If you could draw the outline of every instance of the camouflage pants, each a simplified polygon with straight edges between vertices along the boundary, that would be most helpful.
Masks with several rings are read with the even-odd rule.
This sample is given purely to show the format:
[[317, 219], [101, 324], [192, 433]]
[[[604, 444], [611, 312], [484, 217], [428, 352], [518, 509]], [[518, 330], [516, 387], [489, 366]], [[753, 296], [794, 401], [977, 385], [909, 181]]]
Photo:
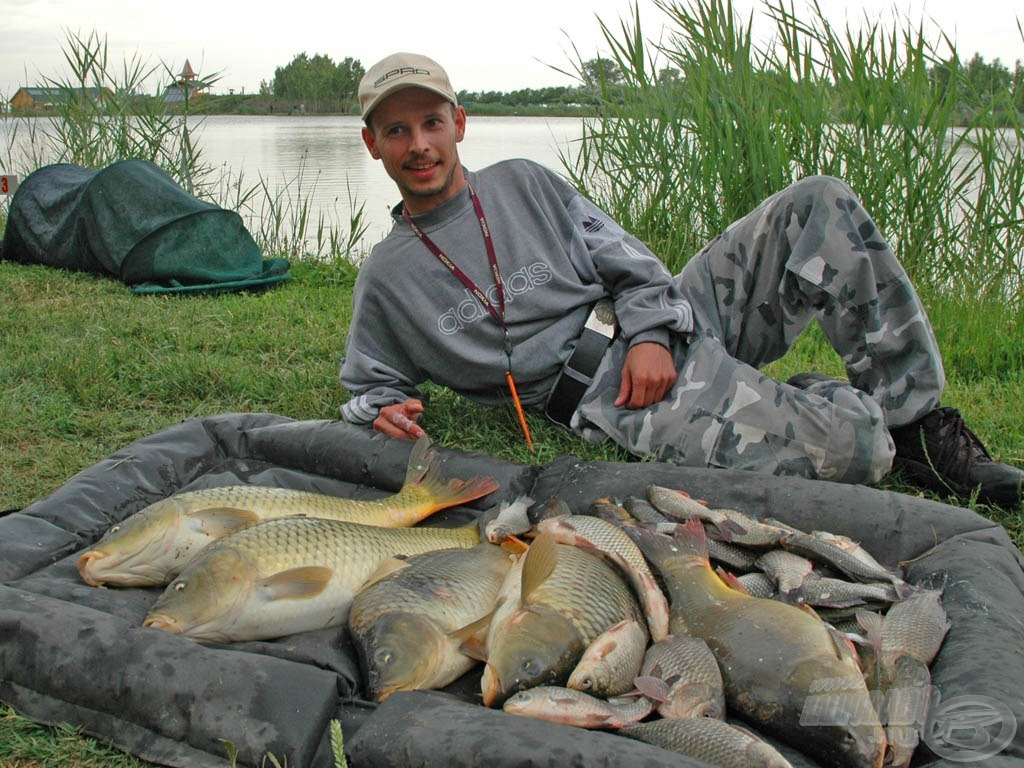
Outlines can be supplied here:
[[[837, 179], [813, 176], [775, 194], [705, 247], [676, 278], [695, 311], [695, 333], [672, 340], [679, 377], [666, 399], [646, 409], [630, 410], [613, 407], [628, 345], [618, 339], [607, 352], [573, 420], [575, 431], [596, 443], [610, 438], [635, 454], [692, 466], [728, 467], [854, 483], [874, 483], [890, 470], [894, 449], [887, 427], [907, 424], [937, 406], [944, 384], [944, 374], [935, 336], [907, 275], [849, 187]], [[763, 375], [758, 368], [781, 357], [815, 317], [844, 363], [850, 384], [817, 383], [801, 390]]]

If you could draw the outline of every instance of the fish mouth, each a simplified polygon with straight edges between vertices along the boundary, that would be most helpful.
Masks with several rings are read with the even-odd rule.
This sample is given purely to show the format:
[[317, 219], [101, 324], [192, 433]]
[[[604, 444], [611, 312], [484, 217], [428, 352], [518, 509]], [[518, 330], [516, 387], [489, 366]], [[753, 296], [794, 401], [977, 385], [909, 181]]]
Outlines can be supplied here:
[[110, 559], [110, 555], [102, 550], [91, 550], [80, 555], [76, 562], [77, 569], [83, 581], [90, 586], [99, 587], [104, 585], [106, 582], [101, 572], [102, 568], [100, 564]]
[[160, 614], [146, 616], [142, 623], [142, 627], [147, 628], [153, 628], [173, 634], [182, 634], [182, 628], [174, 619], [168, 616]]

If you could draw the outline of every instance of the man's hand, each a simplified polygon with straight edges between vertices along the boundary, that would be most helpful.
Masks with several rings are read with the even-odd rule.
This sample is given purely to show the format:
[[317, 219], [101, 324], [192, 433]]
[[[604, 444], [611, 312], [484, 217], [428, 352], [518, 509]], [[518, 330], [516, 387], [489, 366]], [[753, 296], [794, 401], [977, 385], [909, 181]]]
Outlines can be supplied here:
[[373, 429], [389, 436], [405, 439], [415, 440], [425, 435], [425, 431], [415, 422], [424, 411], [423, 403], [419, 399], [411, 398], [406, 401], [381, 408], [378, 416], [373, 423]]
[[642, 342], [631, 347], [627, 354], [622, 373], [620, 389], [614, 406], [632, 409], [643, 408], [662, 401], [676, 381], [677, 373], [672, 355], [664, 346], [655, 342]]

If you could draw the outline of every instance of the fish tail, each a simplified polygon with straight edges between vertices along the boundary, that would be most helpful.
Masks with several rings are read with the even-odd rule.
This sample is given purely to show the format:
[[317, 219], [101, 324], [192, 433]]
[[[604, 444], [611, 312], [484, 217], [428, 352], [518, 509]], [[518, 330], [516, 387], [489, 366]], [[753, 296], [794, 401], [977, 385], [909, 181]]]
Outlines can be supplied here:
[[650, 562], [660, 568], [664, 562], [677, 558], [681, 554], [690, 559], [695, 559], [710, 570], [710, 562], [708, 553], [706, 536], [703, 525], [699, 519], [695, 518], [686, 523], [659, 524], [656, 531], [639, 524], [621, 526], [623, 530], [630, 536]]
[[709, 555], [706, 531], [701, 521], [695, 517], [676, 526], [673, 535], [673, 542], [687, 552], [704, 561], [709, 561]]
[[442, 477], [440, 457], [433, 448], [428, 438], [424, 437], [415, 444], [410, 459], [404, 490], [412, 489], [429, 499], [429, 512], [466, 503], [482, 497], [498, 489], [499, 483], [491, 476], [476, 476], [468, 480], [456, 479], [446, 480]]

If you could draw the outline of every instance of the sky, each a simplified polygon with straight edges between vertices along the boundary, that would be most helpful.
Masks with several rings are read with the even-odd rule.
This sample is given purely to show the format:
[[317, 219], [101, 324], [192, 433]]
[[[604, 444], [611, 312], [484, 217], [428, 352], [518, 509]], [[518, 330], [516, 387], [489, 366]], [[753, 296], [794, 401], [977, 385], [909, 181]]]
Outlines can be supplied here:
[[[630, 22], [637, 7], [646, 39], [656, 39], [667, 17], [652, 0], [441, 0], [393, 0], [334, 2], [299, 0], [277, 3], [209, 0], [187, 3], [156, 3], [144, 0], [0, 0], [0, 96], [8, 100], [20, 86], [38, 84], [49, 78], [61, 81], [70, 73], [64, 58], [69, 34], [85, 38], [94, 32], [107, 41], [108, 71], [117, 74], [126, 62], [137, 62], [161, 72], [180, 72], [186, 60], [200, 76], [220, 75], [214, 92], [256, 92], [262, 81], [272, 82], [275, 68], [286, 66], [299, 54], [326, 55], [337, 63], [350, 56], [366, 68], [393, 51], [410, 50], [433, 56], [447, 69], [456, 89], [504, 91], [576, 83], [568, 74], [575, 63], [607, 52], [598, 18], [619, 34], [622, 22]], [[998, 58], [1010, 69], [1024, 57], [1024, 44], [1012, 3], [1002, 0], [820, 0], [832, 24], [857, 26], [865, 18], [891, 23], [898, 19], [921, 23], [928, 39], [938, 40], [940, 30], [954, 40], [962, 59], [979, 52], [988, 62]], [[769, 26], [762, 18], [769, 5], [765, 0], [734, 0], [734, 8], [745, 18], [753, 11], [755, 31]], [[807, 0], [794, 0], [799, 15]]]

